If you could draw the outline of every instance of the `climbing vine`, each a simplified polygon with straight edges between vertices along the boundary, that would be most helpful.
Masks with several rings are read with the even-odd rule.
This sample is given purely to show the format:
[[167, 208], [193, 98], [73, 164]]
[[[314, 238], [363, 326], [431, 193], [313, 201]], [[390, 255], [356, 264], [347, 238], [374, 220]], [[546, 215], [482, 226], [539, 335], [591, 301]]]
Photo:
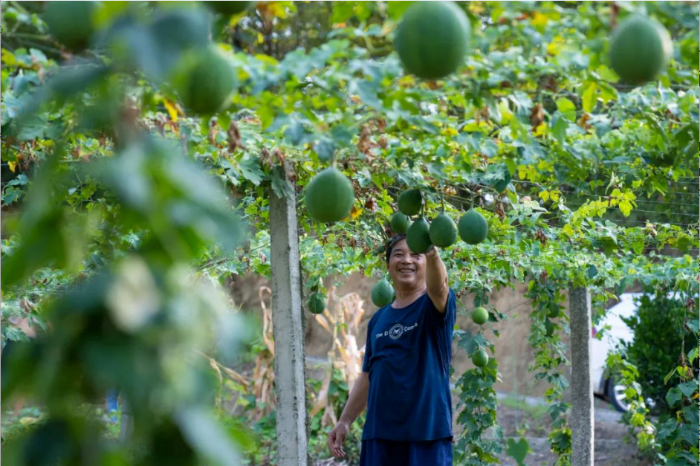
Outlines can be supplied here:
[[[94, 40], [85, 51], [68, 50], [50, 35], [39, 3], [7, 2], [2, 11], [2, 175], [3, 343], [26, 339], [5, 323], [20, 315], [39, 327], [52, 323], [49, 341], [13, 386], [3, 385], [3, 396], [17, 390], [36, 391], [51, 408], [51, 421], [26, 438], [38, 444], [44, 434], [59, 431], [75, 456], [92, 444], [90, 439], [71, 437], [67, 432], [91, 431], [86, 421], [67, 414], [72, 402], [90, 400], [99, 392], [127, 380], [124, 390], [134, 407], [159, 399], [155, 418], [135, 419], [147, 455], [168, 455], [159, 439], [177, 437], [187, 457], [219, 458], [231, 450], [213, 448], [209, 439], [225, 435], [206, 409], [211, 378], [202, 364], [184, 365], [191, 353], [217, 335], [233, 349], [244, 324], [231, 322], [228, 304], [210, 289], [246, 272], [270, 275], [269, 195], [297, 196], [301, 261], [308, 292], [326, 275], [377, 274], [398, 195], [406, 188], [421, 188], [428, 218], [443, 210], [455, 219], [473, 205], [489, 222], [489, 238], [475, 247], [460, 243], [442, 252], [454, 291], [475, 293], [486, 307], [488, 293], [526, 282], [532, 304], [530, 342], [537, 356], [532, 369], [550, 384], [547, 394], [554, 426], [549, 442], [561, 465], [569, 462], [570, 436], [564, 403], [566, 350], [558, 335], [568, 326], [563, 293], [571, 284], [591, 289], [596, 320], [603, 316], [607, 300], [635, 283], [655, 280], [693, 296], [697, 266], [698, 64], [698, 11], [688, 3], [518, 3], [472, 2], [462, 5], [472, 26], [471, 49], [459, 71], [441, 80], [422, 80], [405, 73], [390, 44], [408, 2], [267, 2], [227, 19], [202, 7], [108, 1], [96, 4]], [[612, 24], [635, 11], [653, 17], [668, 29], [676, 48], [666, 71], [653, 83], [636, 87], [620, 82], [607, 60]], [[498, 379], [498, 356], [491, 352], [488, 364], [457, 377], [462, 409], [457, 419], [467, 433], [456, 443], [460, 458], [472, 465], [493, 462], [503, 445], [496, 422], [494, 382]], [[217, 115], [197, 115], [184, 105], [178, 89], [176, 64], [194, 49], [215, 46], [235, 70], [236, 90]], [[356, 196], [348, 219], [328, 226], [309, 219], [302, 195], [311, 178], [332, 161], [351, 181]], [[683, 457], [687, 429], [698, 424], [690, 409], [697, 400], [687, 367], [698, 355], [691, 349], [669, 378], [676, 384], [669, 393], [678, 417], [665, 423], [656, 436], [667, 458]], [[459, 347], [472, 355], [476, 348], [493, 349], [482, 330], [475, 334], [456, 332]], [[500, 311], [489, 307], [493, 336], [506, 321]], [[163, 23], [182, 41], [162, 40]], [[174, 390], [175, 380], [193, 380], [185, 391]], [[112, 371], [101, 370], [106, 361], [118, 361]], [[197, 27], [213, 18], [211, 33]], [[495, 438], [482, 437], [492, 427]]]

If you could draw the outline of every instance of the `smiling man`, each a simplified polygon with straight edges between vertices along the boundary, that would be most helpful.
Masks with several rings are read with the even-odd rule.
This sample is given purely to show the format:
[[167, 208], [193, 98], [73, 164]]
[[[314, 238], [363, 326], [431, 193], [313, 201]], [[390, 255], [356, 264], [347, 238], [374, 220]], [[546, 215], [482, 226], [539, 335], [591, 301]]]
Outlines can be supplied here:
[[451, 343], [456, 310], [456, 296], [449, 288], [446, 269], [435, 247], [425, 254], [411, 253], [403, 234], [393, 237], [386, 250], [387, 265], [396, 293], [395, 301], [377, 311], [368, 324], [366, 349], [362, 372], [354, 386], [338, 423], [328, 436], [329, 449], [337, 457], [344, 457], [343, 444], [350, 426], [366, 407], [367, 414], [362, 437], [361, 466], [437, 466], [452, 465], [452, 409], [449, 382], [449, 369], [451, 361]]

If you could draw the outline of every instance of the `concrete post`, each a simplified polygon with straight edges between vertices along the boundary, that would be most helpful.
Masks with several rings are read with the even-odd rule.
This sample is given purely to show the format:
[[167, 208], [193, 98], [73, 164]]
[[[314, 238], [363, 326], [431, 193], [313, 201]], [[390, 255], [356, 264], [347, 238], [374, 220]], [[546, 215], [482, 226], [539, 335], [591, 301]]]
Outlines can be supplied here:
[[587, 288], [578, 288], [570, 287], [569, 295], [572, 366], [571, 394], [572, 406], [571, 415], [572, 443], [572, 466], [594, 466], [594, 416], [592, 384], [590, 378], [590, 346], [591, 324], [591, 299]]
[[120, 440], [124, 443], [129, 442], [133, 431], [133, 418], [130, 406], [124, 398], [121, 404], [120, 429]]
[[275, 344], [275, 383], [277, 399], [277, 427], [278, 452], [277, 465], [282, 466], [298, 466], [308, 464], [308, 444], [306, 426], [306, 408], [303, 316], [301, 288], [301, 276], [299, 255], [295, 196], [293, 190], [289, 198], [280, 198], [270, 189], [271, 266], [272, 270], [272, 310], [273, 332]]

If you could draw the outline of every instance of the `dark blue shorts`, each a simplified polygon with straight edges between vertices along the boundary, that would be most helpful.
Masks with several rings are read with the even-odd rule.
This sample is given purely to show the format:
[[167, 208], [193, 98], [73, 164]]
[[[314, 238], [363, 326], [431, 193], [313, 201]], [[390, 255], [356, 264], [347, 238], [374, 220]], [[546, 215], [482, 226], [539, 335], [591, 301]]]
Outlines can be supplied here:
[[360, 466], [452, 466], [452, 438], [447, 438], [430, 441], [394, 441], [378, 439], [368, 440], [362, 440]]

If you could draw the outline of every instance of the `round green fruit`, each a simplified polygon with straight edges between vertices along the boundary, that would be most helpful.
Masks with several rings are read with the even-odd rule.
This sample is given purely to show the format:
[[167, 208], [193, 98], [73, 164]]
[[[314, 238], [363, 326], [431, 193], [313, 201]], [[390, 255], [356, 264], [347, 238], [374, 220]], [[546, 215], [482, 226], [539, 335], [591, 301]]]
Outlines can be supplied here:
[[413, 253], [419, 254], [426, 253], [431, 248], [432, 244], [430, 240], [429, 229], [428, 223], [424, 217], [420, 217], [419, 219], [412, 223], [407, 232], [406, 241], [409, 248]]
[[464, 61], [469, 47], [470, 23], [465, 13], [454, 2], [415, 2], [405, 13], [397, 31], [394, 46], [406, 71], [422, 78], [433, 79], [444, 77], [455, 71]]
[[258, 2], [252, 1], [208, 1], [204, 2], [215, 12], [227, 16], [231, 16], [236, 15], [242, 13], [247, 10], [254, 6]]
[[213, 46], [202, 50], [198, 50], [189, 56], [185, 67], [184, 76], [179, 84], [181, 98], [184, 105], [188, 110], [198, 114], [212, 114], [224, 109], [230, 104], [230, 100], [236, 86], [236, 71], [231, 62], [222, 52]]
[[485, 324], [489, 319], [489, 313], [485, 308], [481, 307], [477, 307], [472, 313], [472, 319], [476, 324], [481, 325]]
[[409, 217], [400, 212], [395, 212], [392, 216], [390, 221], [391, 229], [394, 233], [399, 234], [405, 234], [412, 223]]
[[398, 202], [398, 207], [400, 212], [408, 216], [417, 215], [420, 211], [423, 201], [421, 191], [418, 189], [410, 189], [403, 192], [400, 196]]
[[553, 303], [548, 308], [548, 317], [553, 318], [554, 318], [558, 317], [560, 313], [560, 309], [558, 305]]
[[309, 311], [314, 314], [321, 314], [325, 310], [326, 304], [326, 300], [323, 294], [318, 292], [314, 292], [307, 301], [307, 307]]
[[451, 246], [456, 242], [457, 236], [457, 229], [455, 223], [445, 212], [441, 213], [431, 222], [429, 230], [429, 236], [432, 243], [433, 244], [438, 247], [445, 248]]
[[489, 357], [485, 350], [481, 349], [478, 349], [472, 356], [472, 361], [476, 367], [483, 367], [487, 365], [489, 360]]
[[389, 304], [393, 301], [394, 297], [394, 290], [391, 284], [384, 278], [376, 284], [373, 288], [371, 292], [371, 299], [375, 306], [381, 308]]
[[91, 1], [49, 1], [44, 14], [43, 18], [48, 28], [50, 34], [59, 42], [74, 51], [79, 51], [87, 47], [94, 31], [92, 20], [93, 15], [97, 7], [97, 2]]
[[668, 32], [663, 26], [647, 17], [635, 14], [622, 21], [616, 29], [611, 40], [610, 51], [610, 60], [611, 66], [624, 81], [634, 84], [641, 84], [655, 79], [663, 70], [673, 51], [673, 45]]
[[459, 237], [468, 244], [474, 245], [483, 242], [486, 238], [488, 234], [488, 223], [482, 214], [473, 209], [469, 209], [460, 219], [458, 223]]
[[354, 192], [350, 180], [335, 167], [329, 167], [319, 173], [311, 180], [306, 189], [305, 196], [306, 207], [310, 216], [315, 220], [322, 222], [335, 222], [344, 219], [350, 214], [354, 201]]

